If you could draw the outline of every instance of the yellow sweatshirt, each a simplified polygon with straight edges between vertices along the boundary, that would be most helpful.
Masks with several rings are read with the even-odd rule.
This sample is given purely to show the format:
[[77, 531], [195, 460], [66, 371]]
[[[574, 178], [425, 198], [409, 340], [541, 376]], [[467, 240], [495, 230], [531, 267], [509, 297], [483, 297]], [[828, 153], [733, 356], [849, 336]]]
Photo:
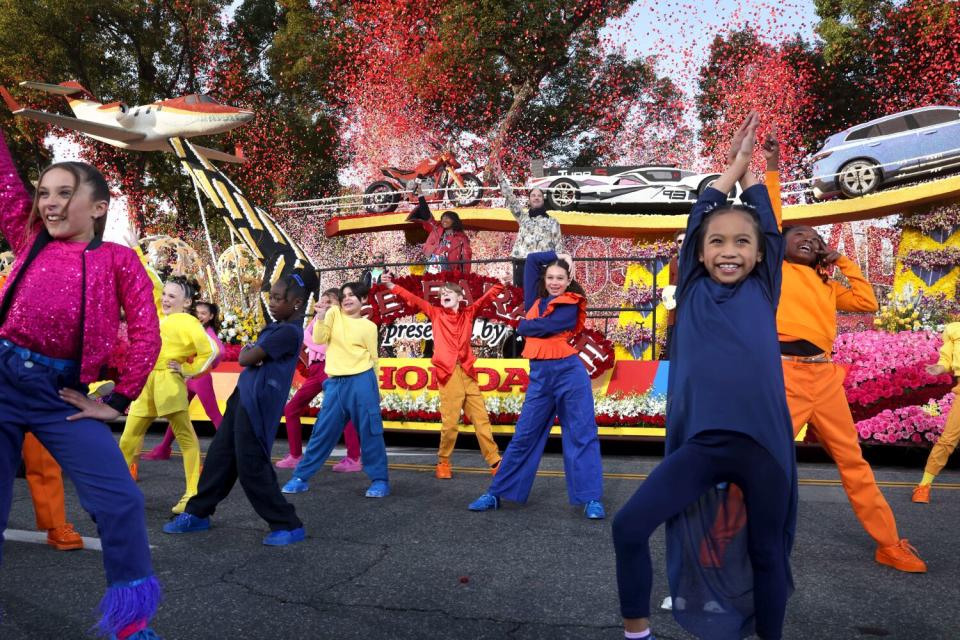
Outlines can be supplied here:
[[377, 326], [366, 318], [350, 318], [338, 307], [331, 307], [327, 312], [323, 321], [314, 323], [313, 340], [318, 344], [327, 344], [325, 371], [330, 376], [341, 376], [358, 374], [376, 367], [378, 354], [377, 337]]

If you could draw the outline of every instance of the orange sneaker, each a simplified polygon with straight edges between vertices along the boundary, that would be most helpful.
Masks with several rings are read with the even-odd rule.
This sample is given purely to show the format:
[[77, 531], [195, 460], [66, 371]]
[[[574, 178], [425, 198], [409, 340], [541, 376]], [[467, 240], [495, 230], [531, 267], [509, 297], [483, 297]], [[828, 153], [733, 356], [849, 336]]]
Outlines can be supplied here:
[[499, 469], [501, 461], [499, 461], [494, 465], [492, 466], [490, 470], [492, 476], [496, 476], [497, 473]]
[[884, 547], [878, 547], [875, 554], [875, 559], [878, 563], [892, 567], [900, 571], [915, 573], [923, 573], [927, 571], [927, 566], [919, 556], [915, 548], [911, 546], [907, 539], [902, 539], [896, 544]]
[[137, 463], [134, 463], [129, 466], [130, 473], [132, 477], [135, 482], [138, 482], [138, 467]]
[[452, 468], [449, 461], [439, 461], [436, 467], [435, 476], [438, 479], [452, 479]]
[[79, 533], [75, 531], [71, 522], [64, 525], [47, 530], [47, 544], [60, 551], [78, 550], [83, 548], [83, 542]]
[[920, 484], [914, 488], [912, 495], [912, 502], [926, 504], [930, 502], [931, 484]]

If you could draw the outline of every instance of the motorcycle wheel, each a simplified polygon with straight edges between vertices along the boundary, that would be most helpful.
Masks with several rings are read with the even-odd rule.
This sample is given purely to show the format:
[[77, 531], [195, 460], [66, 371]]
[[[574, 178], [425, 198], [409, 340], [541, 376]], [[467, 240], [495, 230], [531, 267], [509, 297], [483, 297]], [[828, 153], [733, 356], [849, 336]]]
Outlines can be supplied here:
[[377, 181], [368, 186], [364, 192], [363, 203], [365, 210], [371, 213], [384, 213], [391, 212], [396, 210], [400, 201], [400, 195], [396, 192], [402, 189], [400, 187], [388, 181]]
[[469, 173], [460, 174], [464, 184], [464, 188], [460, 188], [455, 185], [451, 186], [448, 190], [448, 199], [453, 202], [459, 207], [464, 207], [475, 206], [481, 202], [483, 193], [483, 188], [481, 180], [473, 174]]

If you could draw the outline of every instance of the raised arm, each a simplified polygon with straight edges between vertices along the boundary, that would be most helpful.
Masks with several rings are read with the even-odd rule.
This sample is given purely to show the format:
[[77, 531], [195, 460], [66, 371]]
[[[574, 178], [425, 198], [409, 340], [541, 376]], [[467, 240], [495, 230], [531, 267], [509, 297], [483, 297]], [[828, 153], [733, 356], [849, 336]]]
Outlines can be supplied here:
[[782, 230], [782, 198], [779, 171], [780, 148], [779, 143], [774, 133], [768, 133], [761, 147], [766, 162], [765, 183], [772, 208], [777, 222], [778, 228]]
[[478, 312], [494, 298], [507, 289], [504, 284], [497, 282], [492, 286], [480, 297], [467, 307], [468, 311]]
[[528, 216], [516, 197], [508, 180], [504, 174], [500, 166], [497, 162], [491, 169], [498, 183], [500, 191], [504, 198], [507, 207], [518, 222], [523, 222]]
[[16, 256], [21, 253], [27, 240], [25, 228], [32, 206], [32, 197], [21, 180], [4, 136], [0, 131], [0, 180], [0, 229]]
[[553, 251], [547, 251], [545, 252], [535, 252], [527, 255], [524, 274], [524, 306], [525, 310], [529, 310], [539, 297], [538, 292], [538, 283], [544, 268], [551, 262], [557, 259], [557, 253]]
[[844, 286], [840, 283], [832, 280], [828, 283], [836, 290], [837, 309], [842, 311], [865, 312], [875, 312], [880, 308], [872, 287], [863, 274], [857, 263], [845, 256], [838, 254], [833, 263], [839, 268], [850, 284], [849, 288]]
[[335, 322], [339, 317], [341, 310], [335, 306], [328, 309], [323, 319], [314, 324], [313, 335], [313, 340], [317, 345], [325, 344], [329, 344]]
[[409, 306], [425, 314], [429, 317], [433, 315], [435, 307], [422, 298], [400, 286], [391, 282], [387, 284], [390, 291], [399, 297]]

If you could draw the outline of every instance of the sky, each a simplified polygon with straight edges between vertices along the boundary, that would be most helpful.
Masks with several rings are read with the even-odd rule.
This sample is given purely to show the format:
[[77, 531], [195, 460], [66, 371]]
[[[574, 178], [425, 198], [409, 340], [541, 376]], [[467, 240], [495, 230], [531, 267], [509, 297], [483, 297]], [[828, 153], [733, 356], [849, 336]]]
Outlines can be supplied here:
[[670, 0], [637, 0], [624, 16], [610, 22], [603, 32], [610, 46], [622, 47], [630, 57], [657, 55], [659, 74], [671, 77], [691, 98], [696, 90], [696, 75], [701, 65], [706, 61], [710, 44], [716, 35], [748, 25], [754, 26], [765, 38], [775, 42], [789, 38], [798, 33], [807, 41], [815, 40], [814, 28], [817, 18], [813, 2], [800, 0], [766, 1], [751, 0], [740, 2], [725, 0], [717, 2], [705, 2]]

